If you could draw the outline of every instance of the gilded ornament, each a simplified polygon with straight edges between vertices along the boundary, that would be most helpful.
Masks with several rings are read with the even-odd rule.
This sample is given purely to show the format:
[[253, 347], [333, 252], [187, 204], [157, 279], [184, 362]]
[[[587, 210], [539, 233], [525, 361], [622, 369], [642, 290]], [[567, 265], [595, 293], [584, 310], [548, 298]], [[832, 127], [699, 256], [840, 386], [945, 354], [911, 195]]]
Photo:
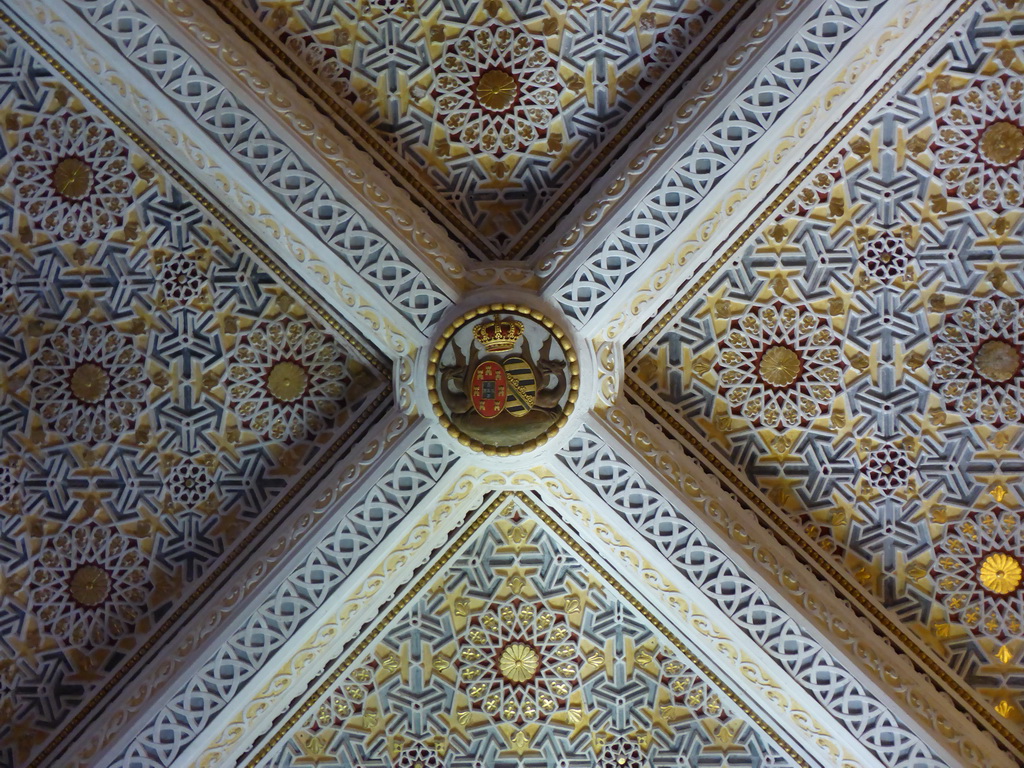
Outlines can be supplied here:
[[306, 371], [303, 367], [295, 363], [287, 361], [283, 361], [274, 365], [268, 376], [267, 386], [272, 395], [282, 402], [291, 402], [300, 398], [306, 390], [308, 379]]
[[104, 398], [109, 390], [110, 378], [104, 368], [94, 363], [87, 363], [80, 364], [73, 372], [70, 379], [70, 389], [72, 394], [81, 401], [85, 403], [98, 403]]
[[70, 200], [79, 200], [86, 197], [91, 190], [93, 175], [91, 167], [87, 163], [76, 157], [68, 157], [59, 161], [54, 168], [52, 180], [54, 189], [63, 197]]
[[1021, 370], [1021, 355], [1019, 350], [1012, 345], [997, 339], [991, 339], [981, 344], [974, 358], [974, 366], [980, 375], [993, 382], [1004, 382], [1013, 378]]
[[539, 656], [533, 648], [523, 643], [516, 642], [509, 645], [503, 651], [499, 661], [499, 667], [504, 677], [511, 682], [520, 683], [530, 679], [536, 674], [540, 661]]
[[500, 112], [510, 108], [515, 102], [518, 92], [518, 85], [515, 79], [507, 72], [501, 69], [491, 69], [482, 74], [476, 85], [475, 92], [480, 104], [491, 111]]
[[538, 311], [509, 304], [492, 304], [469, 311], [444, 331], [435, 346], [428, 365], [428, 388], [435, 415], [451, 435], [475, 450], [498, 455], [518, 454], [543, 444], [565, 424], [574, 407], [579, 387], [579, 368], [576, 355], [564, 333]]
[[101, 237], [122, 224], [125, 211], [131, 202], [134, 172], [129, 161], [127, 148], [108, 126], [102, 125], [91, 116], [71, 114], [66, 110], [22, 131], [14, 152], [12, 176], [19, 203], [35, 227], [63, 238], [81, 241]]
[[997, 594], [1007, 594], [1015, 590], [1021, 582], [1022, 576], [1022, 566], [1018, 560], [1004, 553], [994, 553], [985, 558], [980, 567], [978, 577], [983, 586], [988, 590]]
[[800, 357], [791, 349], [785, 346], [777, 345], [768, 348], [763, 355], [759, 365], [759, 372], [762, 379], [768, 384], [775, 387], [786, 387], [793, 383], [799, 376], [801, 369]]
[[994, 297], [978, 300], [969, 300], [961, 307], [947, 315], [935, 338], [935, 344], [927, 360], [933, 372], [932, 386], [945, 401], [946, 406], [962, 414], [996, 426], [1020, 421], [1024, 414], [1024, 377], [1019, 376], [1023, 360], [1020, 351], [1024, 345], [1024, 303], [1019, 299]]
[[85, 564], [76, 569], [69, 582], [69, 590], [73, 598], [81, 605], [89, 607], [101, 604], [108, 596], [110, 589], [110, 578], [106, 571], [92, 564]]
[[1018, 125], [1008, 121], [998, 121], [993, 123], [983, 131], [979, 144], [980, 151], [984, 158], [994, 165], [1010, 165], [1018, 161], [1024, 151], [1024, 133]]

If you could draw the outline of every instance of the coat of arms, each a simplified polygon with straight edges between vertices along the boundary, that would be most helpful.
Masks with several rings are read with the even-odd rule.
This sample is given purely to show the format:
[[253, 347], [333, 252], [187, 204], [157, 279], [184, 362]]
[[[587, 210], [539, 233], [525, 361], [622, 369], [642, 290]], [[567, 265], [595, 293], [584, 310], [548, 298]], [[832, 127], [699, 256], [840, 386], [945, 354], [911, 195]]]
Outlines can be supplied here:
[[578, 383], [574, 355], [563, 335], [537, 313], [504, 311], [479, 318], [465, 318], [450, 329], [439, 344], [431, 371], [432, 396], [437, 414], [452, 432], [478, 449], [509, 453], [528, 449], [541, 443], [561, 425], [572, 408]]

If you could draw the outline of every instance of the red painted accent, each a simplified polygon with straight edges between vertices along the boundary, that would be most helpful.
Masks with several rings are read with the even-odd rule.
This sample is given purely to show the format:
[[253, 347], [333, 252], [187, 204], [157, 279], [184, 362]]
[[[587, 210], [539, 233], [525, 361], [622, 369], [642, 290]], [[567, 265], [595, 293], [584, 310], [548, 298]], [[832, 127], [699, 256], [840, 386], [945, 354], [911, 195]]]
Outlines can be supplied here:
[[470, 397], [475, 410], [485, 418], [493, 418], [500, 414], [505, 407], [507, 396], [507, 386], [505, 370], [498, 362], [488, 361], [480, 364], [473, 373]]

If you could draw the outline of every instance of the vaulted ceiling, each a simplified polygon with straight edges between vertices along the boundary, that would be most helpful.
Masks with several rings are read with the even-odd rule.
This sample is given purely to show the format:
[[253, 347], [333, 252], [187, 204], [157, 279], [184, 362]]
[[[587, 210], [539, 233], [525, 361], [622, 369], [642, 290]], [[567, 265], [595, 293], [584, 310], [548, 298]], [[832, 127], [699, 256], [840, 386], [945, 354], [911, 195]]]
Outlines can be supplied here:
[[[0, 25], [0, 768], [423, 767], [686, 766], [1011, 767], [1024, 763], [1024, 15], [1017, 0], [205, 0], [2, 0]], [[498, 385], [505, 421], [532, 438], [500, 437], [479, 391], [451, 385], [476, 340], [492, 355], [475, 369]]]

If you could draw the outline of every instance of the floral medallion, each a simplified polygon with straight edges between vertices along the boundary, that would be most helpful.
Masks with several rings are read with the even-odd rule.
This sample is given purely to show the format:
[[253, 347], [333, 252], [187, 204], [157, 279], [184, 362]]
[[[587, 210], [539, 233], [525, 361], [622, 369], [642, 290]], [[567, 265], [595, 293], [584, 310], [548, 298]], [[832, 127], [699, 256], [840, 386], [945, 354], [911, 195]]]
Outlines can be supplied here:
[[116, 440], [134, 425], [135, 418], [145, 406], [148, 383], [142, 354], [136, 347], [132, 336], [109, 326], [80, 325], [58, 329], [45, 339], [33, 365], [29, 380], [33, 402], [49, 427], [67, 438], [92, 444]]
[[558, 74], [554, 59], [543, 44], [521, 28], [492, 26], [468, 31], [448, 46], [437, 68], [432, 91], [436, 107], [436, 118], [443, 124], [449, 141], [499, 157], [506, 153], [527, 150], [533, 142], [545, 137], [547, 127], [559, 110], [559, 95], [564, 86]]
[[435, 414], [452, 436], [476, 450], [501, 455], [520, 453], [543, 444], [564, 425], [575, 404], [579, 387], [579, 368], [575, 353], [564, 333], [539, 312], [510, 304], [492, 304], [467, 312], [447, 329], [436, 344], [428, 366], [428, 390]]
[[935, 172], [946, 186], [949, 194], [980, 206], [998, 211], [1019, 206], [1024, 202], [1024, 129], [1021, 122], [1020, 104], [1024, 98], [1024, 78], [1004, 74], [973, 81], [951, 95], [944, 110], [939, 114], [933, 148], [935, 155]]
[[91, 526], [85, 526], [67, 530], [45, 541], [30, 580], [30, 608], [51, 633], [75, 645], [104, 646], [131, 632], [145, 609], [147, 596], [151, 588], [146, 567], [146, 557], [136, 542], [114, 530]]
[[516, 602], [487, 605], [471, 617], [459, 641], [459, 652], [455, 662], [461, 686], [474, 706], [493, 718], [512, 723], [530, 722], [549, 718], [554, 712], [565, 709], [571, 693], [579, 687], [582, 658], [578, 645], [578, 637], [563, 614], [550, 609], [542, 603]]
[[244, 427], [274, 440], [296, 441], [312, 438], [347, 414], [349, 405], [346, 397], [353, 378], [348, 369], [345, 351], [322, 332], [310, 324], [292, 320], [279, 320], [260, 324], [242, 335], [226, 368], [226, 387], [229, 405], [242, 419]]
[[885, 283], [889, 283], [905, 274], [912, 255], [903, 238], [889, 233], [878, 236], [867, 245], [864, 256], [864, 265], [868, 273], [877, 279]]
[[891, 445], [884, 445], [870, 453], [863, 467], [863, 471], [871, 486], [884, 493], [889, 494], [898, 489], [906, 486], [910, 479], [913, 468], [908, 459], [906, 451]]
[[970, 512], [964, 520], [948, 525], [945, 534], [937, 546], [932, 572], [938, 591], [938, 598], [952, 617], [976, 633], [1002, 641], [1012, 637], [1024, 637], [1024, 599], [1021, 585], [1024, 562], [1024, 522], [1019, 513], [995, 508], [982, 512]]
[[184, 305], [201, 297], [206, 283], [206, 278], [195, 259], [182, 255], [176, 255], [165, 258], [160, 265], [159, 278], [164, 295], [164, 299], [174, 305]]
[[777, 304], [753, 309], [745, 315], [732, 321], [720, 345], [720, 353], [715, 367], [719, 374], [719, 392], [731, 406], [733, 412], [760, 426], [778, 429], [800, 426], [828, 413], [841, 387], [845, 363], [840, 342], [824, 317], [802, 309]]
[[134, 176], [125, 145], [115, 137], [113, 130], [100, 124], [89, 116], [63, 113], [49, 118], [23, 132], [15, 152], [12, 171], [19, 204], [35, 225], [60, 238], [81, 241], [102, 237], [122, 224], [124, 212], [132, 198], [131, 187]]
[[967, 417], [991, 424], [1020, 422], [1024, 405], [1024, 376], [1022, 372], [1024, 341], [1024, 301], [996, 297], [966, 302], [965, 306], [948, 315], [935, 338], [935, 345], [929, 357], [934, 376], [933, 386], [948, 406]]

